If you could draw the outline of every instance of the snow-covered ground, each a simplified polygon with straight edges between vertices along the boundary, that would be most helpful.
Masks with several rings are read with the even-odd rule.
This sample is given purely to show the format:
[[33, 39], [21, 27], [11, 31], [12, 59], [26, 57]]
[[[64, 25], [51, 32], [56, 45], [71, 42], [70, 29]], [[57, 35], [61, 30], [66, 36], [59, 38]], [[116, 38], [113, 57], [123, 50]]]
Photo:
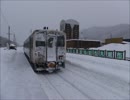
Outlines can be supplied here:
[[51, 73], [35, 74], [32, 69], [30, 65], [25, 57], [23, 52], [23, 48], [18, 48], [17, 51], [13, 50], [5, 50], [1, 47], [1, 76], [0, 80], [1, 84], [0, 91], [1, 89], [0, 95], [0, 99], [3, 100], [8, 99], [17, 100], [21, 99], [26, 100], [48, 99], [52, 99], [59, 100], [63, 99], [76, 100], [74, 99], [81, 100], [89, 100], [93, 99], [97, 100], [106, 99], [115, 99], [113, 100], [121, 99], [119, 100], [129, 99], [129, 95], [130, 95], [129, 91], [130, 87], [129, 75], [130, 67], [129, 61], [119, 60], [109, 59], [90, 56], [85, 55], [81, 55], [71, 54], [67, 53], [66, 62], [66, 67], [65, 69], [61, 69], [59, 72], [55, 73]]

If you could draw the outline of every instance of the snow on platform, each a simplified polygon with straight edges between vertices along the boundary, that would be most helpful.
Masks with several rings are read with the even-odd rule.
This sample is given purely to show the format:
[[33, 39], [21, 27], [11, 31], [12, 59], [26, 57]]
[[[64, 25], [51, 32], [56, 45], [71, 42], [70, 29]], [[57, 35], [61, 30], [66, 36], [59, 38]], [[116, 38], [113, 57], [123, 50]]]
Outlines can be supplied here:
[[126, 51], [126, 57], [130, 58], [130, 42], [123, 42], [123, 44], [115, 43], [111, 43], [97, 48], [90, 48], [93, 49], [106, 50], [111, 50], [122, 51]]

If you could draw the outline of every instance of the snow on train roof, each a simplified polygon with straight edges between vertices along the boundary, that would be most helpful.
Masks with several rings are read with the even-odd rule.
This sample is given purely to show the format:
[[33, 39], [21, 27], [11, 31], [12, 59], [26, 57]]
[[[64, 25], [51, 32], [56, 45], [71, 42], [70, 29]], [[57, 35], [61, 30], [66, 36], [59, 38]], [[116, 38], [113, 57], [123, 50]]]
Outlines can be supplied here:
[[49, 32], [51, 34], [57, 33], [60, 34], [64, 34], [64, 35], [66, 34], [62, 31], [50, 29], [42, 29], [38, 30], [35, 30], [34, 34], [36, 32], [37, 33], [41, 33], [45, 31]]
[[65, 35], [65, 33], [61, 31], [55, 30], [48, 30], [49, 33], [52, 34], [58, 33], [59, 34]]

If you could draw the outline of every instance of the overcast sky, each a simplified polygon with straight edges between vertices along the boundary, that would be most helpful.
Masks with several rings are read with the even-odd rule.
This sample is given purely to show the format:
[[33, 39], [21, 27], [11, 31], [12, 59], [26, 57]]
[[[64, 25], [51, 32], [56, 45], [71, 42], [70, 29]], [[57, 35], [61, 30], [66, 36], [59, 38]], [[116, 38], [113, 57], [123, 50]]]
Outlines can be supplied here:
[[1, 35], [5, 37], [7, 37], [8, 27], [8, 23], [11, 27], [11, 32], [16, 34], [17, 42], [22, 45], [23, 41], [30, 35], [31, 28], [32, 30], [44, 28], [42, 27], [47, 26], [51, 29], [59, 29], [60, 21], [63, 19], [67, 20], [68, 19], [73, 19], [77, 20], [80, 24], [80, 30], [95, 26], [108, 26], [120, 24], [129, 24], [129, 1], [119, 0], [121, 1], [106, 1], [100, 0], [96, 1], [97, 0], [93, 1], [2, 1], [1, 4], [2, 15], [1, 18]]

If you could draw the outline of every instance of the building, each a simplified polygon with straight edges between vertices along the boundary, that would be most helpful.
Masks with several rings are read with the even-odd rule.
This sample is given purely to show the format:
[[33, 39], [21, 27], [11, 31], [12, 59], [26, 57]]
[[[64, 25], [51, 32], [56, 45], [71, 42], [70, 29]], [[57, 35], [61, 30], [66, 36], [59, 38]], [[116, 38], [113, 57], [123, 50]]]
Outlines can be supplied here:
[[69, 39], [71, 40], [67, 40], [67, 48], [86, 48], [99, 47], [101, 46], [101, 41], [97, 40], [90, 40], [86, 39], [88, 40], [80, 39]]
[[76, 20], [70, 19], [66, 20], [62, 20], [60, 23], [60, 31], [62, 31], [66, 33], [66, 37], [67, 41], [69, 39], [79, 39], [79, 24]]
[[117, 38], [115, 38], [105, 39], [105, 44], [114, 43], [122, 43], [123, 42], [123, 38], [121, 37]]
[[79, 39], [79, 22], [76, 22], [78, 21], [71, 19], [67, 19], [69, 20], [62, 20], [60, 23], [60, 31], [62, 31], [66, 33], [66, 40], [67, 38], [66, 43], [67, 48], [84, 48], [99, 47], [101, 44], [102, 43], [98, 40], [87, 40]]
[[123, 41], [130, 42], [130, 39], [123, 39]]

